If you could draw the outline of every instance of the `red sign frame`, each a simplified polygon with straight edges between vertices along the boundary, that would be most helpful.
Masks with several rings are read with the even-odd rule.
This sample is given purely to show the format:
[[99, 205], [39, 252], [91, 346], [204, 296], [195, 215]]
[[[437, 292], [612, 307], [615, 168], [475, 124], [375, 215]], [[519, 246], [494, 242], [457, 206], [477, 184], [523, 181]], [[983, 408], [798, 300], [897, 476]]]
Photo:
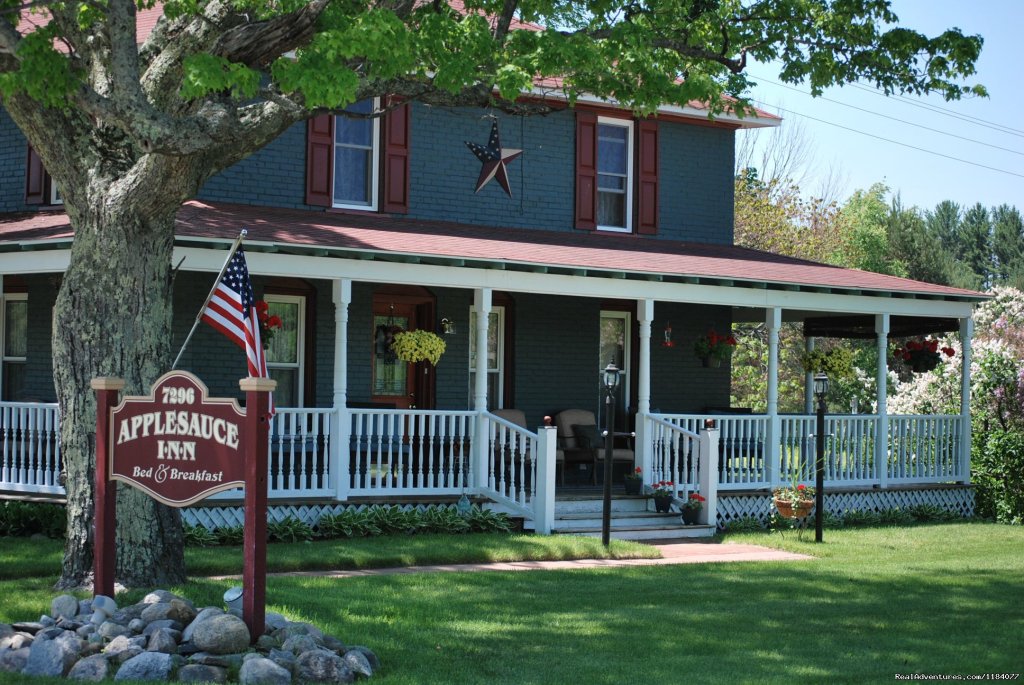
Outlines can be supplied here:
[[173, 507], [186, 507], [219, 492], [245, 486], [245, 432], [243, 428], [245, 414], [234, 399], [209, 397], [206, 385], [191, 373], [171, 370], [152, 385], [151, 395], [139, 397], [126, 396], [110, 413], [109, 477], [142, 490], [158, 501]]

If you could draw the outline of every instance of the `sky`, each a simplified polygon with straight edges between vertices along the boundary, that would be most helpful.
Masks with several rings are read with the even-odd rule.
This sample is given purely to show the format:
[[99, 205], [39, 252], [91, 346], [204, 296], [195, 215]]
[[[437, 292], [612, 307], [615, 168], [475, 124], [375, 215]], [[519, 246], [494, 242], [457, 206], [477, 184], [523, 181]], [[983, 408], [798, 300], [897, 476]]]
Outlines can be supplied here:
[[[985, 85], [990, 97], [947, 102], [940, 97], [884, 96], [869, 86], [859, 84], [826, 90], [820, 98], [811, 98], [807, 86], [782, 87], [770, 65], [752, 65], [750, 73], [760, 84], [750, 92], [759, 107], [784, 117], [783, 127], [794, 124], [802, 129], [812, 156], [801, 185], [807, 194], [816, 194], [824, 180], [834, 176], [835, 199], [843, 201], [853, 192], [883, 181], [906, 205], [929, 209], [947, 198], [965, 207], [979, 202], [988, 207], [1009, 203], [1024, 211], [1024, 65], [1021, 61], [1024, 19], [1024, 0], [894, 0], [893, 6], [901, 25], [933, 36], [955, 26], [965, 34], [980, 34], [985, 41], [975, 74], [965, 82]], [[757, 144], [764, 145], [764, 133]]]

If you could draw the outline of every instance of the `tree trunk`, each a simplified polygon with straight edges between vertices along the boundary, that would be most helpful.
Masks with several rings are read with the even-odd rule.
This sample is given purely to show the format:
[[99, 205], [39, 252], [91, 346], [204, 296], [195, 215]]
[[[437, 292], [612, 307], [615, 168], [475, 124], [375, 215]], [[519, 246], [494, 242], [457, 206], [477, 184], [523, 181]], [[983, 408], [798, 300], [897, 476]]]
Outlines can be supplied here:
[[[89, 381], [96, 376], [116, 376], [126, 380], [126, 394], [145, 395], [154, 380], [169, 369], [174, 212], [131, 204], [122, 197], [117, 202], [96, 201], [75, 216], [75, 234], [70, 265], [63, 278], [55, 306], [53, 342], [54, 380], [61, 412], [62, 451], [67, 475], [67, 509], [68, 525], [64, 563], [58, 587], [69, 588], [92, 584], [96, 405]], [[179, 512], [156, 502], [139, 490], [120, 484], [117, 497], [117, 540], [116, 581], [130, 587], [166, 586], [185, 582], [182, 532]]]

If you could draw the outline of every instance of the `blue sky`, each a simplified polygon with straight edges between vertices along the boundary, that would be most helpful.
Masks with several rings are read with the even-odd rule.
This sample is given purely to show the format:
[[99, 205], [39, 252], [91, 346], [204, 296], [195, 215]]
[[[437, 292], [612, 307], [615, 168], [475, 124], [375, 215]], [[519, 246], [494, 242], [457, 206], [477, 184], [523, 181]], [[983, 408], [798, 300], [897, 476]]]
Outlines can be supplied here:
[[[948, 102], [941, 98], [883, 97], [878, 92], [854, 86], [830, 89], [820, 98], [812, 98], [803, 85], [798, 92], [769, 83], [778, 79], [770, 66], [753, 65], [751, 74], [762, 79], [751, 95], [784, 118], [783, 126], [798, 121], [814, 153], [803, 187], [812, 192], [829, 173], [839, 178], [838, 199], [844, 200], [855, 190], [881, 181], [900, 194], [905, 204], [929, 209], [946, 198], [965, 206], [980, 203], [989, 207], [1005, 203], [1024, 209], [1024, 66], [1021, 61], [1024, 19], [1024, 3], [1019, 0], [894, 0], [894, 8], [902, 26], [933, 35], [953, 26], [968, 34], [981, 34], [985, 42], [975, 75], [968, 82], [985, 84], [990, 97]], [[846, 130], [852, 129], [965, 161], [957, 161]], [[977, 141], [971, 142], [929, 131], [923, 126]], [[856, 107], [911, 123], [903, 123], [853, 108]], [[952, 117], [947, 114], [984, 120], [987, 124]]]

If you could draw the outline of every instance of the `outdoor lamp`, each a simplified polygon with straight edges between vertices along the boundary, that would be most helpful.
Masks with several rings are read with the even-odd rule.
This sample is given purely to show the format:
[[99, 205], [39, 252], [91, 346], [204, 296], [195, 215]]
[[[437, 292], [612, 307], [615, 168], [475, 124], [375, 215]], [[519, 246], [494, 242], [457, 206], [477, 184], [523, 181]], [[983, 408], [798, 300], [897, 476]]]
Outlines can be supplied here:
[[824, 373], [818, 372], [813, 379], [813, 392], [821, 402], [828, 393], [830, 386], [830, 382], [828, 376]]
[[602, 372], [604, 387], [609, 394], [613, 393], [617, 387], [619, 382], [619, 376], [620, 372], [613, 362], [609, 362], [609, 363]]
[[453, 319], [445, 317], [441, 319], [440, 324], [444, 335], [453, 335], [457, 333], [455, 321]]

